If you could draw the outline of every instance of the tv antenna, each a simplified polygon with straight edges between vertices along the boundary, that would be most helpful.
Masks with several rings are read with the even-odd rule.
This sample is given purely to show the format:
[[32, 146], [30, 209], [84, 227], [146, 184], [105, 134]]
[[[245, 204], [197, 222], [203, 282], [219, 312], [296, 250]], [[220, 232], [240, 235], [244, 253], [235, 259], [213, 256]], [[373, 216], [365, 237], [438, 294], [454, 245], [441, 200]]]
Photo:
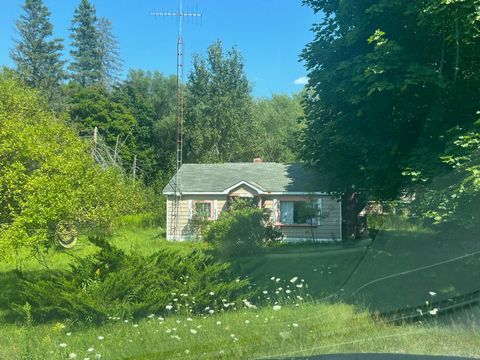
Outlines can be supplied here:
[[178, 12], [171, 11], [169, 12], [164, 11], [160, 12], [155, 11], [151, 12], [151, 16], [164, 17], [173, 17], [178, 19], [177, 61], [177, 126], [176, 159], [176, 166], [172, 186], [174, 193], [173, 200], [171, 208], [170, 221], [167, 227], [168, 234], [167, 238], [171, 240], [180, 240], [181, 234], [178, 234], [178, 221], [179, 209], [181, 198], [180, 178], [179, 171], [183, 162], [183, 135], [184, 113], [184, 53], [183, 30], [183, 23], [184, 19], [201, 19], [202, 14], [197, 12], [183, 11], [183, 0], [179, 0], [179, 8]]

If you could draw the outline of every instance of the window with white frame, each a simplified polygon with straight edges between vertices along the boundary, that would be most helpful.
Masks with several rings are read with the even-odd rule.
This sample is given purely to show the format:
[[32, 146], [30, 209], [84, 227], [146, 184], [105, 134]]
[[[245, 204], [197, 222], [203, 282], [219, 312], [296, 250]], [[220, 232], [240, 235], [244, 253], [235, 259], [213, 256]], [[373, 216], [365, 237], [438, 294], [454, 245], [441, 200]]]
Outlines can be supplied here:
[[314, 201], [307, 200], [303, 201], [280, 201], [279, 214], [279, 223], [287, 225], [317, 225], [320, 223], [321, 211], [320, 201]]
[[194, 204], [194, 217], [198, 219], [202, 218], [203, 219], [213, 219], [212, 202], [208, 201], [196, 201]]

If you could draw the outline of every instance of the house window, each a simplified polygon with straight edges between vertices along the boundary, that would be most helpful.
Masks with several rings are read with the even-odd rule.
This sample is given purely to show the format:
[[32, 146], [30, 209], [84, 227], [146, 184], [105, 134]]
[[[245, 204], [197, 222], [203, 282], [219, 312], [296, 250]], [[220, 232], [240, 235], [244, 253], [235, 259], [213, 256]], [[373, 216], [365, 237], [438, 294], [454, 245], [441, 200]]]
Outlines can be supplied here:
[[320, 210], [317, 204], [311, 201], [280, 201], [280, 223], [288, 225], [319, 225]]
[[195, 218], [210, 219], [212, 219], [212, 202], [195, 202], [194, 206], [194, 210]]

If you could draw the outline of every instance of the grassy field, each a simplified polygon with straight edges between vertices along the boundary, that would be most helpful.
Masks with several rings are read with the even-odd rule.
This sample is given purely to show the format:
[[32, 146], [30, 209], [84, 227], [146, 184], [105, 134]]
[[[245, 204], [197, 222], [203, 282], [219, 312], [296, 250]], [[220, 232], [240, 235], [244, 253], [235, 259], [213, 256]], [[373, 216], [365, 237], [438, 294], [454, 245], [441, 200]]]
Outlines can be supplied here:
[[57, 324], [45, 326], [21, 327], [10, 325], [0, 327], [0, 358], [5, 360], [18, 359], [64, 359], [68, 358], [137, 359], [209, 359], [216, 358], [227, 359], [281, 357], [343, 352], [388, 352], [426, 354], [445, 354], [471, 356], [480, 356], [480, 331], [472, 329], [436, 326], [432, 324], [395, 325], [373, 320], [368, 313], [359, 313], [347, 305], [301, 304], [297, 306], [283, 306], [276, 311], [272, 308], [250, 309], [239, 309], [231, 312], [198, 317], [172, 316], [164, 319], [153, 316], [136, 322], [126, 319], [116, 319], [99, 328], [78, 328], [73, 324]]

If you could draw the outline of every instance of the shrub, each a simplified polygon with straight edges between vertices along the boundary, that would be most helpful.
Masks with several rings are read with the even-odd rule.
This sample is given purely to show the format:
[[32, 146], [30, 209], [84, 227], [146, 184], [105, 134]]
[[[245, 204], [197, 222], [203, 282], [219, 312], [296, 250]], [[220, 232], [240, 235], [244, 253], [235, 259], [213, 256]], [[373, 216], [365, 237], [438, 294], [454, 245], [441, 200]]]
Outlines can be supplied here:
[[20, 289], [21, 295], [16, 301], [15, 310], [17, 314], [23, 316], [23, 305], [28, 302], [31, 306], [31, 314], [35, 322], [41, 322], [70, 319], [74, 321], [102, 323], [108, 316], [138, 317], [153, 313], [167, 315], [173, 312], [202, 313], [205, 309], [217, 311], [223, 309], [222, 298], [230, 302], [237, 302], [248, 294], [248, 280], [237, 280], [228, 263], [216, 261], [213, 257], [199, 250], [193, 250], [187, 254], [177, 252], [173, 250], [163, 250], [146, 257], [136, 254], [127, 254], [111, 245], [102, 238], [93, 238], [92, 241], [102, 249], [96, 254], [76, 261], [72, 266], [70, 271], [54, 273], [43, 279], [33, 278], [25, 278]]
[[78, 137], [74, 130], [47, 111], [35, 91], [20, 86], [13, 80], [5, 79], [0, 73], [0, 258], [12, 257], [24, 247], [32, 252], [50, 247], [55, 243], [59, 228], [79, 229], [84, 232], [104, 232], [108, 231], [114, 219], [121, 215], [138, 212], [144, 202], [142, 189], [140, 185], [124, 177], [120, 171], [112, 168], [104, 169], [94, 163], [88, 145]]
[[217, 221], [210, 224], [204, 231], [202, 236], [204, 240], [214, 245], [221, 256], [229, 258], [231, 257], [249, 255], [255, 253], [260, 247], [279, 240], [282, 238], [282, 233], [275, 228], [270, 220], [270, 211], [266, 209], [256, 208], [248, 206], [236, 206], [226, 211], [222, 212]]

